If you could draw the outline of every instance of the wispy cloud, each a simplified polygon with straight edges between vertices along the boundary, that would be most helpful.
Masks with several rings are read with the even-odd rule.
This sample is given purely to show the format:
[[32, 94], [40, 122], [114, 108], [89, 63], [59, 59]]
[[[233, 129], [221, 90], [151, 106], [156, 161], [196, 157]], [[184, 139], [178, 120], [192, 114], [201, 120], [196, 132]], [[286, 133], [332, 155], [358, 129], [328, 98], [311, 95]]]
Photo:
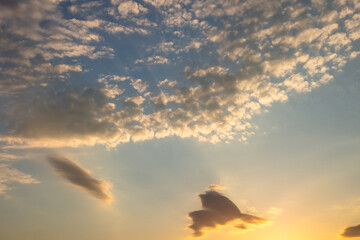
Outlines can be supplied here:
[[32, 184], [39, 183], [41, 182], [34, 178], [30, 175], [20, 171], [17, 169], [12, 167], [7, 164], [0, 164], [0, 195], [6, 195], [7, 191], [11, 190], [11, 186], [10, 188], [11, 183]]
[[85, 169], [81, 166], [73, 161], [70, 160], [64, 157], [56, 156], [49, 156], [48, 160], [56, 172], [71, 184], [75, 186], [84, 191], [93, 197], [102, 201], [106, 203], [110, 203], [113, 199], [110, 190], [110, 183], [106, 182], [107, 181], [97, 179], [91, 176], [89, 171]]
[[198, 237], [203, 236], [208, 229], [213, 229], [220, 225], [226, 225], [231, 224], [235, 228], [242, 230], [246, 230], [252, 225], [259, 225], [264, 223], [268, 221], [267, 219], [252, 215], [242, 213], [239, 209], [231, 200], [214, 190], [211, 190], [199, 195], [202, 205], [203, 209], [201, 210], [190, 212], [189, 215], [193, 222], [194, 223], [188, 227], [194, 230], [193, 236]]

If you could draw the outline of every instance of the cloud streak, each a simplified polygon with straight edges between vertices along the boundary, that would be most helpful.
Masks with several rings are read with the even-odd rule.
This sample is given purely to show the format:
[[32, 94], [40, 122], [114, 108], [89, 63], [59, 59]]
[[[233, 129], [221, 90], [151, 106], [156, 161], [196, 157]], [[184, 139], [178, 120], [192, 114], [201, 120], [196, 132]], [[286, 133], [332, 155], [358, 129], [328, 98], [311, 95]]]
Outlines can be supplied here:
[[198, 237], [203, 236], [207, 230], [216, 228], [218, 226], [230, 224], [233, 224], [233, 228], [234, 227], [241, 230], [245, 230], [249, 228], [249, 225], [259, 225], [264, 223], [268, 221], [267, 219], [252, 215], [242, 213], [238, 207], [228, 198], [213, 190], [204, 192], [206, 193], [198, 195], [200, 197], [203, 209], [195, 211], [189, 213], [189, 216], [194, 223], [188, 227], [193, 230], [193, 236]]
[[56, 156], [49, 156], [47, 159], [56, 172], [57, 173], [71, 184], [75, 186], [89, 194], [89, 195], [106, 203], [110, 203], [113, 199], [110, 190], [110, 185], [107, 181], [97, 179], [91, 176], [89, 171], [84, 168], [78, 164], [64, 157]]

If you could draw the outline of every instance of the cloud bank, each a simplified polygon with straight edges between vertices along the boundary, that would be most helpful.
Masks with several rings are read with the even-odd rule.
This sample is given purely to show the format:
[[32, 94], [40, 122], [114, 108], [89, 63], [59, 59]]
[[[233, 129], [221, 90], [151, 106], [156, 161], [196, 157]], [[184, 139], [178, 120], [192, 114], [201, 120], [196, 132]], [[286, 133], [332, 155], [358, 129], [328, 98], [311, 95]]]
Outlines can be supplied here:
[[242, 213], [239, 209], [231, 200], [217, 192], [212, 190], [199, 195], [200, 197], [203, 209], [195, 211], [189, 213], [189, 216], [194, 223], [188, 227], [193, 230], [193, 236], [198, 237], [203, 236], [207, 230], [215, 228], [220, 225], [233, 224], [234, 227], [238, 229], [245, 230], [249, 228], [248, 224], [249, 225], [259, 225], [268, 221], [268, 220], [263, 218], [252, 215]]
[[110, 190], [110, 185], [107, 181], [97, 179], [91, 176], [89, 171], [85, 169], [78, 164], [64, 157], [54, 156], [49, 156], [48, 159], [49, 163], [51, 164], [55, 171], [57, 173], [71, 184], [75, 186], [89, 194], [89, 195], [106, 203], [110, 203], [113, 199], [111, 194], [109, 190]]

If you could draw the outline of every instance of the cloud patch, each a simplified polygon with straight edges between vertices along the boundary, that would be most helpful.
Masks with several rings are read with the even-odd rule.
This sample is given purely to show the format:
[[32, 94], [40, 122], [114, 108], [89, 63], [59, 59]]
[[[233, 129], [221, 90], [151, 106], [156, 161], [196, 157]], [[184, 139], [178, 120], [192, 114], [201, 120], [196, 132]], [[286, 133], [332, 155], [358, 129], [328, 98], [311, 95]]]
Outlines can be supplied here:
[[360, 237], [360, 223], [359, 225], [345, 228], [342, 233], [341, 236], [345, 238]]
[[111, 194], [109, 190], [111, 185], [107, 181], [97, 179], [91, 176], [89, 171], [84, 168], [78, 164], [64, 157], [56, 156], [49, 156], [47, 159], [54, 169], [56, 173], [57, 173], [61, 176], [71, 184], [79, 188], [89, 194], [89, 195], [106, 203], [110, 203], [113, 199]]
[[216, 228], [217, 226], [222, 225], [233, 224], [234, 228], [245, 230], [249, 228], [248, 224], [249, 225], [259, 225], [264, 223], [268, 221], [267, 219], [252, 215], [242, 213], [238, 207], [228, 198], [224, 196], [216, 191], [212, 190], [204, 192], [206, 193], [198, 196], [200, 197], [203, 209], [195, 211], [189, 213], [189, 217], [193, 220], [193, 224], [188, 227], [193, 230], [193, 236], [198, 237], [203, 236], [207, 230]]

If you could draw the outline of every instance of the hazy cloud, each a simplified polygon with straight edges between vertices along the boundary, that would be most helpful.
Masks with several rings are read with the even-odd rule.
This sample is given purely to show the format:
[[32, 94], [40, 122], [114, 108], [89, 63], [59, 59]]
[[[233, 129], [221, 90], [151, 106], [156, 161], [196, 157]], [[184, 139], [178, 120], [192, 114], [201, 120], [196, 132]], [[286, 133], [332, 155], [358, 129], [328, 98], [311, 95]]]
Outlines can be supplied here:
[[360, 223], [359, 225], [345, 228], [343, 231], [344, 232], [340, 235], [343, 237], [348, 238], [356, 237], [360, 237]]
[[252, 215], [242, 213], [239, 209], [231, 200], [217, 192], [213, 190], [207, 192], [204, 194], [200, 194], [199, 197], [200, 197], [203, 209], [201, 210], [190, 212], [189, 215], [193, 222], [194, 223], [188, 227], [194, 230], [193, 236], [198, 237], [203, 235], [207, 229], [211, 229], [215, 228], [219, 225], [225, 225], [231, 223], [235, 228], [240, 229], [247, 229], [249, 228], [248, 224], [257, 225], [267, 222], [268, 220], [263, 218]]
[[81, 166], [73, 161], [70, 160], [64, 157], [56, 156], [49, 156], [48, 159], [49, 163], [51, 164], [55, 171], [57, 173], [65, 179], [71, 184], [77, 187], [91, 195], [91, 196], [100, 200], [107, 203], [111, 202], [113, 199], [111, 194], [109, 190], [111, 185], [107, 181], [97, 179], [91, 176], [89, 171], [85, 169]]

